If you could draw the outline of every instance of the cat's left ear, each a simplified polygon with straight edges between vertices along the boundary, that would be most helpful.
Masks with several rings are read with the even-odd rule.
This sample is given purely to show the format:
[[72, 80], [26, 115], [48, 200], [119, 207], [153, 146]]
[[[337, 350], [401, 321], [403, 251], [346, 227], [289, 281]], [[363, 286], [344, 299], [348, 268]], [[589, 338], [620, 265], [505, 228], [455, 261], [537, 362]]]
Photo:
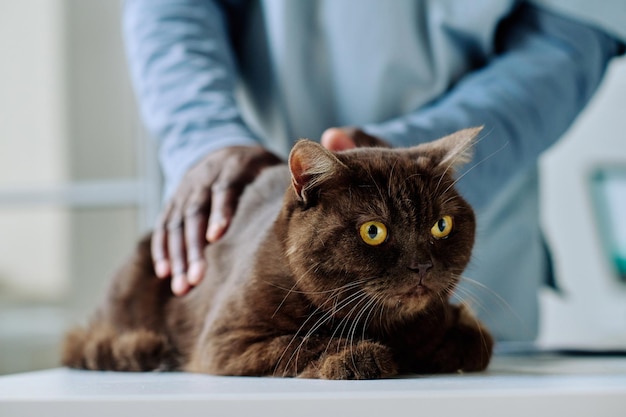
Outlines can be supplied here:
[[289, 166], [291, 173], [292, 184], [295, 192], [302, 201], [307, 202], [310, 192], [338, 172], [338, 170], [345, 166], [334, 154], [318, 143], [308, 140], [301, 140], [296, 143], [291, 151], [289, 158]]
[[456, 132], [431, 142], [418, 145], [415, 149], [421, 154], [427, 154], [436, 160], [437, 164], [442, 167], [453, 172], [460, 167], [470, 161], [473, 155], [473, 146], [479, 133], [483, 130], [484, 126], [468, 128]]

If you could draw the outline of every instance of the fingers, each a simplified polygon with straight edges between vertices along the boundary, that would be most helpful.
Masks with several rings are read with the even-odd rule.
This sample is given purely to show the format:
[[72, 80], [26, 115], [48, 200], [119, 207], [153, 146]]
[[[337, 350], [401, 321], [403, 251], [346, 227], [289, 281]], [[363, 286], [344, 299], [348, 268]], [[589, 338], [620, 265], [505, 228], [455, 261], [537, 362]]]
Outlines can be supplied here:
[[341, 151], [354, 148], [357, 146], [351, 136], [343, 129], [339, 128], [329, 128], [323, 132], [321, 139], [321, 144], [326, 148], [332, 151]]
[[165, 278], [170, 276], [171, 270], [167, 252], [167, 234], [165, 222], [167, 221], [168, 215], [171, 210], [168, 206], [163, 213], [157, 223], [151, 239], [151, 251], [155, 273], [158, 278]]
[[172, 291], [175, 295], [180, 296], [185, 294], [189, 291], [191, 287], [187, 280], [186, 276], [183, 274], [179, 274], [177, 275], [173, 275], [171, 282], [171, 287]]
[[357, 147], [380, 147], [389, 148], [391, 147], [389, 143], [382, 139], [368, 134], [356, 127], [342, 127], [340, 128], [328, 128], [322, 135], [321, 140], [321, 144], [328, 149], [332, 151], [341, 151], [351, 149]]
[[[182, 295], [188, 292], [192, 286], [198, 285], [203, 279], [207, 266], [203, 251], [208, 242], [215, 242], [224, 234], [232, 218], [241, 191], [229, 185], [220, 186], [219, 183], [210, 189], [204, 188], [198, 190], [185, 202], [184, 207], [174, 208], [171, 213], [167, 229], [167, 249], [172, 277], [171, 288], [175, 295]], [[210, 218], [207, 209], [210, 205]], [[180, 213], [184, 210], [184, 215]]]
[[206, 237], [210, 243], [214, 242], [223, 236], [231, 222], [233, 216], [235, 212], [239, 197], [242, 191], [239, 187], [226, 181], [226, 182], [215, 184], [212, 191], [211, 214]]
[[378, 137], [372, 136], [357, 128], [344, 128], [344, 131], [351, 136], [353, 140], [357, 147], [375, 147], [390, 148], [391, 146], [388, 142]]
[[177, 295], [185, 294], [194, 286], [199, 284], [205, 275], [207, 264], [204, 255], [207, 243], [219, 240], [229, 227], [241, 195], [246, 186], [266, 167], [280, 163], [280, 158], [261, 147], [230, 147], [207, 155], [186, 174], [182, 182], [159, 221], [152, 238], [151, 247], [155, 270], [158, 277], [163, 278], [171, 276], [171, 289]]
[[187, 292], [190, 286], [187, 280], [186, 272], [187, 270], [187, 261], [184, 234], [184, 227], [182, 211], [181, 207], [175, 207], [167, 224], [167, 246], [172, 278], [171, 287], [174, 294], [181, 295]]
[[205, 274], [207, 265], [204, 256], [204, 249], [207, 243], [206, 235], [208, 220], [208, 213], [207, 209], [210, 205], [211, 198], [210, 191], [206, 188], [202, 188], [194, 193], [187, 204], [184, 223], [184, 233], [187, 251], [187, 261], [188, 265], [187, 274], [187, 282], [194, 286], [200, 283]]
[[174, 197], [157, 223], [151, 242], [151, 249], [156, 276], [160, 278], [172, 277], [171, 287], [174, 294], [181, 295], [189, 291], [190, 287], [197, 284], [201, 281], [206, 269], [203, 250], [206, 245], [205, 234], [208, 220], [205, 208], [209, 206], [210, 195], [204, 189], [196, 192], [189, 198], [182, 203], [183, 199], [179, 196]]

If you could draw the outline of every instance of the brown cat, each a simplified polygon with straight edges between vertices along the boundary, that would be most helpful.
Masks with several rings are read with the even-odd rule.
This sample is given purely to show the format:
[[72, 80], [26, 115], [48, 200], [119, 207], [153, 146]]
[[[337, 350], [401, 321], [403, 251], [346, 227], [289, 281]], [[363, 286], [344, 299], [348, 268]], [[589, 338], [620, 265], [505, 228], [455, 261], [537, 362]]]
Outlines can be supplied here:
[[454, 189], [454, 170], [469, 159], [471, 143], [481, 128], [463, 130], [439, 140], [407, 149], [361, 148], [334, 154], [312, 141], [298, 141], [289, 156], [289, 165], [266, 169], [245, 192], [229, 231], [219, 242], [206, 247], [209, 268], [202, 284], [185, 296], [173, 297], [167, 281], [155, 278], [149, 251], [149, 237], [142, 241], [133, 257], [115, 277], [105, 302], [86, 329], [76, 329], [67, 335], [62, 362], [69, 367], [123, 371], [180, 370], [221, 375], [265, 375], [337, 379], [364, 379], [389, 377], [401, 373], [425, 373], [485, 370], [489, 362], [494, 342], [486, 329], [462, 306], [451, 305], [448, 300], [468, 262], [474, 241], [475, 219], [472, 209]]

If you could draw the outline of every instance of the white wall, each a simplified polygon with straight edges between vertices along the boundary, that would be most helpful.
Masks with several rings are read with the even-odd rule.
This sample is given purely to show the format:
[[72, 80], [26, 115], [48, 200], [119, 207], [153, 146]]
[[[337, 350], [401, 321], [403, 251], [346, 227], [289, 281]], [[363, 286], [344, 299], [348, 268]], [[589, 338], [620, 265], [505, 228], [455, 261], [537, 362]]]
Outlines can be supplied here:
[[[65, 69], [65, 57], [63, 2], [58, 0], [0, 1], [0, 186], [10, 187], [23, 186], [53, 186], [66, 181], [68, 177], [68, 144], [66, 132]], [[68, 269], [67, 255], [68, 223], [67, 211], [59, 208], [40, 209], [15, 206], [0, 208], [0, 298], [23, 296], [39, 299], [55, 299], [62, 295], [67, 283]]]
[[626, 168], [626, 57], [613, 62], [601, 87], [592, 102], [561, 141], [543, 157], [541, 166], [543, 184], [542, 191], [544, 228], [553, 247], [559, 284], [562, 288], [562, 295], [546, 290], [542, 295], [542, 326], [541, 342], [547, 346], [601, 346], [605, 348], [621, 347], [626, 350], [626, 284], [618, 281], [603, 252], [590, 198], [589, 176], [595, 168], [605, 165], [620, 165]]
[[70, 325], [85, 320], [98, 302], [111, 275], [129, 253], [159, 204], [159, 196], [154, 191], [159, 180], [154, 167], [156, 159], [142, 137], [126, 66], [120, 28], [121, 2], [116, 0], [21, 0], [0, 2], [0, 232], [0, 374], [57, 365], [60, 337]]

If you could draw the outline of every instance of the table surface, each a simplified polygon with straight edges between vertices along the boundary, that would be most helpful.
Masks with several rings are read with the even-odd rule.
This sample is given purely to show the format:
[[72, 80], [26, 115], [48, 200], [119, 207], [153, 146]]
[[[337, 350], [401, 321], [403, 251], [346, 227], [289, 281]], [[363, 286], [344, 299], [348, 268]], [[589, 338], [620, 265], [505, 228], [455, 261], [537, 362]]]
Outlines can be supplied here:
[[340, 415], [379, 416], [392, 411], [394, 415], [455, 415], [462, 411], [462, 417], [496, 415], [535, 417], [541, 415], [562, 416], [626, 416], [626, 357], [536, 355], [532, 356], [496, 356], [486, 373], [427, 376], [369, 381], [330, 381], [274, 378], [226, 377], [181, 373], [126, 373], [79, 371], [66, 369], [55, 369], [0, 377], [0, 416], [73, 416], [148, 415], [152, 417], [197, 415], [288, 416], [327, 416]]

